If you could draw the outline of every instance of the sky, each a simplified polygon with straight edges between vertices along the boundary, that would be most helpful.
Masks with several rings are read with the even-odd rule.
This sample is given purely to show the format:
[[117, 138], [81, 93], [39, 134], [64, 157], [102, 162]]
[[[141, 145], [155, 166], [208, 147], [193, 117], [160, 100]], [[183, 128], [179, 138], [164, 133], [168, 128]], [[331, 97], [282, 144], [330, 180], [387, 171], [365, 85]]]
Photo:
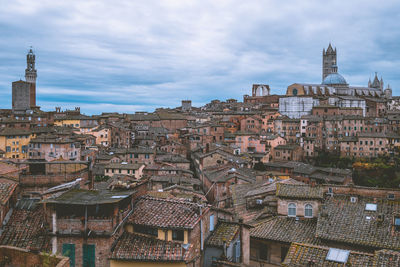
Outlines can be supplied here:
[[65, 1], [43, 0], [28, 1], [14, 0], [0, 0], [0, 108], [11, 108], [11, 82], [24, 78], [26, 65], [26, 55], [31, 45], [36, 55], [37, 81], [37, 103], [43, 110], [50, 111], [59, 106], [63, 109], [69, 109], [79, 106], [84, 114], [99, 114], [103, 112], [133, 113], [137, 111], [152, 111], [158, 107], [178, 107], [183, 99], [191, 99], [194, 106], [201, 106], [215, 99], [225, 100], [231, 98], [242, 100], [244, 94], [251, 94], [252, 83], [269, 84], [273, 94], [284, 94], [291, 83], [321, 83], [322, 50], [331, 42], [338, 52], [338, 72], [344, 76], [350, 85], [366, 86], [369, 78], [373, 78], [375, 72], [391, 85], [394, 95], [400, 95], [400, 0], [386, 0], [319, 1], [311, 0], [264, 1], [204, 0], [173, 0]]

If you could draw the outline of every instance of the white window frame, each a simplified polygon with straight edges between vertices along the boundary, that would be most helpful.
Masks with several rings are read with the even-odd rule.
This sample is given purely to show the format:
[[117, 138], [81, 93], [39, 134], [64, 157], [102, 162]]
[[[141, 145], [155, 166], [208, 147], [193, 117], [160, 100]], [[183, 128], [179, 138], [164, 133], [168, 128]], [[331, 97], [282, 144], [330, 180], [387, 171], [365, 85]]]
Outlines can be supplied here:
[[[296, 217], [297, 215], [297, 207], [296, 203], [289, 203], [288, 206], [288, 217]], [[293, 209], [293, 204], [294, 206], [294, 213], [295, 213], [294, 215], [290, 214], [290, 210]]]

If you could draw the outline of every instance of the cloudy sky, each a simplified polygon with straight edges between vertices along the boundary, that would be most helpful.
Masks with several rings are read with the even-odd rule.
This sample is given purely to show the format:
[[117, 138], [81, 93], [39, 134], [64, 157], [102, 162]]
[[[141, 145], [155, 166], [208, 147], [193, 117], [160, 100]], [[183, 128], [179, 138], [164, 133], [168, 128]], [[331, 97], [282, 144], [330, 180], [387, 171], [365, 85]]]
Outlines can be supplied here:
[[24, 78], [27, 51], [32, 45], [36, 54], [38, 75], [37, 86], [37, 103], [45, 110], [53, 110], [56, 105], [65, 108], [81, 107], [81, 111], [87, 114], [116, 111], [130, 113], [137, 111], [151, 111], [156, 107], [179, 107], [181, 99], [191, 99], [196, 107], [215, 99], [224, 100], [231, 97], [241, 100], [244, 94], [250, 94], [252, 83], [265, 83], [270, 85], [273, 93], [283, 94], [287, 86], [295, 82], [321, 82], [321, 51], [331, 42], [337, 47], [339, 71], [351, 85], [366, 85], [369, 77], [373, 77], [375, 70], [393, 88], [394, 94], [400, 95], [400, 0], [315, 1], [311, 0], [263, 1], [168, 0], [70, 1], [38, 0], [34, 1], [0, 0], [0, 108], [11, 108], [11, 82]]

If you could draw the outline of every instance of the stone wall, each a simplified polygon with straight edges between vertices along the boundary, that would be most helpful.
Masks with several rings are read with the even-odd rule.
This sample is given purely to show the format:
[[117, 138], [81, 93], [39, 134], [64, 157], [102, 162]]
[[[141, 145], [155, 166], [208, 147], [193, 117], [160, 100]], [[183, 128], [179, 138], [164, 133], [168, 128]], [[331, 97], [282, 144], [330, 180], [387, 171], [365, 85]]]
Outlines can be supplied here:
[[27, 82], [22, 81], [12, 82], [12, 109], [15, 110], [23, 110], [30, 109], [30, 102], [31, 84]]

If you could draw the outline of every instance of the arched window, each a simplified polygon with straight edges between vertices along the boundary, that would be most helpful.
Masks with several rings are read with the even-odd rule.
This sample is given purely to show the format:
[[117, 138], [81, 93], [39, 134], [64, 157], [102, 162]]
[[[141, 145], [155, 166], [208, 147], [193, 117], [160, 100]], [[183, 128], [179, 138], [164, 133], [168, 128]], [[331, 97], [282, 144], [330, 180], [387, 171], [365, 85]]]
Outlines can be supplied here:
[[288, 216], [295, 217], [296, 215], [296, 204], [292, 203], [291, 202], [288, 206]]
[[293, 89], [292, 94], [293, 92], [293, 96], [297, 96], [298, 92], [298, 90], [297, 89]]
[[313, 209], [311, 204], [306, 204], [305, 207], [305, 217], [311, 217], [309, 218], [313, 217]]

